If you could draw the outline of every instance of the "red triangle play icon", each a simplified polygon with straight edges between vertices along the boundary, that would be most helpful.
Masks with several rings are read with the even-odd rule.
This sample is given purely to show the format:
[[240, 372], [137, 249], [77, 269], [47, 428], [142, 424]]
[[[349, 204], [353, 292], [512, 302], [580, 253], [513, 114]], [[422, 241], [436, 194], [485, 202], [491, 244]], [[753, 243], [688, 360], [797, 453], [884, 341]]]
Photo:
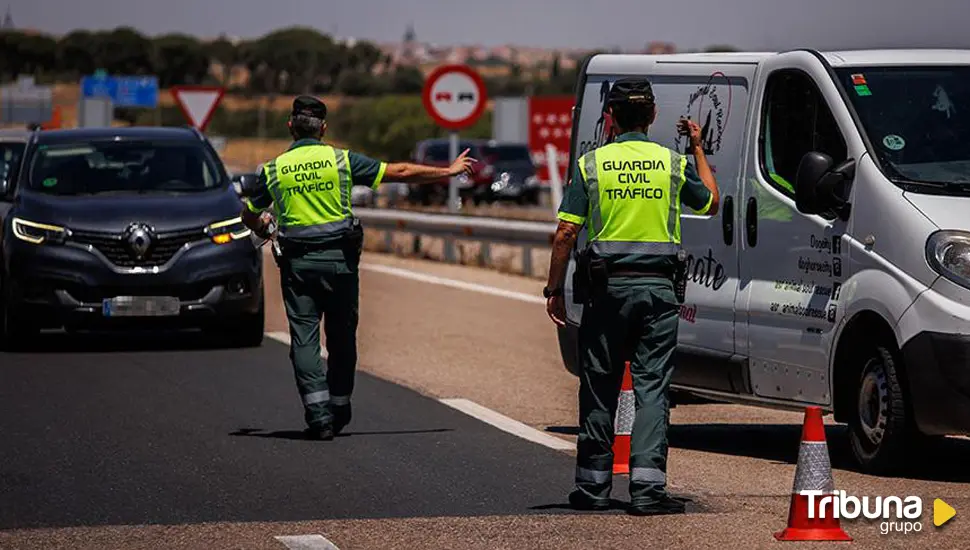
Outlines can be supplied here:
[[191, 125], [203, 132], [206, 128], [216, 107], [224, 96], [224, 88], [205, 86], [175, 86], [170, 89], [183, 114]]

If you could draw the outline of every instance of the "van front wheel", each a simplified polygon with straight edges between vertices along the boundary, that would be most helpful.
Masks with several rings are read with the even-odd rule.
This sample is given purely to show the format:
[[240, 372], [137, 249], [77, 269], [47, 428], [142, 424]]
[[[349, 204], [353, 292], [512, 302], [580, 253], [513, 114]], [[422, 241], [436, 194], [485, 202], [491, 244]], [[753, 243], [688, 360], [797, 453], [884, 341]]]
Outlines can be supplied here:
[[888, 474], [899, 470], [904, 464], [904, 454], [907, 442], [915, 434], [908, 415], [904, 392], [892, 353], [885, 347], [875, 346], [869, 353], [865, 353], [859, 378], [856, 387], [855, 408], [850, 412], [849, 425], [849, 438], [853, 455], [864, 471], [875, 474]]

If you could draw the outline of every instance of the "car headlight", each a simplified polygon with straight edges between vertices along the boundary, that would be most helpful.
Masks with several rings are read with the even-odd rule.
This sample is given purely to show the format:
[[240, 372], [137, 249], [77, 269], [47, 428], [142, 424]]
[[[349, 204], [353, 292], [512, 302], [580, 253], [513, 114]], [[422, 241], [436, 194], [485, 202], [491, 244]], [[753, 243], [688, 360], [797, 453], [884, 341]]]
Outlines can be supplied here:
[[30, 221], [16, 217], [12, 219], [12, 228], [14, 236], [23, 241], [39, 245], [46, 242], [51, 243], [63, 243], [69, 234], [69, 230], [63, 227]]
[[944, 230], [933, 233], [928, 239], [926, 247], [926, 254], [929, 265], [942, 276], [970, 290], [970, 232]]
[[211, 224], [206, 228], [206, 232], [214, 243], [219, 244], [226, 244], [233, 241], [246, 238], [252, 234], [251, 230], [242, 223], [241, 217], [237, 217], [231, 219]]

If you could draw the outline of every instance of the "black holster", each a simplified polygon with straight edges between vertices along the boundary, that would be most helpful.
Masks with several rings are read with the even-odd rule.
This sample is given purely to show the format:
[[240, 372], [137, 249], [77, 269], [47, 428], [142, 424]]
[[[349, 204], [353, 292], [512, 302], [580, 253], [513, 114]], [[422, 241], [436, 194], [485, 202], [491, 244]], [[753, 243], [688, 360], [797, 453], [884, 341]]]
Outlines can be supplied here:
[[577, 262], [577, 267], [574, 277], [574, 303], [592, 304], [595, 299], [607, 290], [609, 275], [606, 260], [594, 252], [590, 243], [580, 252]]
[[347, 262], [354, 267], [358, 266], [362, 254], [364, 238], [364, 233], [363, 228], [358, 218], [352, 218], [352, 224], [351, 228], [344, 237], [343, 246], [344, 255]]
[[673, 280], [673, 284], [676, 298], [679, 304], [683, 304], [686, 300], [687, 272], [688, 267], [686, 259], [687, 255], [685, 251], [681, 251], [677, 254]]

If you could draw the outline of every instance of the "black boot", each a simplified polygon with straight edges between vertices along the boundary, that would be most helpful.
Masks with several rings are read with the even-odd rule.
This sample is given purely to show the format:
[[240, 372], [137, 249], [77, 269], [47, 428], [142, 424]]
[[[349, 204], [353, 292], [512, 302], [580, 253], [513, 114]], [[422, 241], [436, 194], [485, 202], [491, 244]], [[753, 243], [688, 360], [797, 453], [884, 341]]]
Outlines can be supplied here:
[[323, 426], [310, 426], [305, 431], [307, 438], [312, 440], [329, 441], [334, 440], [334, 431], [331, 425], [325, 425]]
[[677, 499], [665, 494], [661, 499], [650, 502], [631, 504], [627, 510], [628, 514], [636, 516], [644, 516], [661, 515], [680, 514], [685, 513], [686, 508], [684, 499]]
[[331, 408], [333, 416], [333, 423], [334, 433], [338, 434], [350, 423], [352, 416], [352, 409], [350, 404], [345, 405], [333, 406]]
[[609, 509], [610, 505], [609, 500], [596, 500], [591, 498], [585, 493], [579, 490], [573, 490], [568, 497], [569, 503], [573, 509], [583, 511], [604, 511]]

